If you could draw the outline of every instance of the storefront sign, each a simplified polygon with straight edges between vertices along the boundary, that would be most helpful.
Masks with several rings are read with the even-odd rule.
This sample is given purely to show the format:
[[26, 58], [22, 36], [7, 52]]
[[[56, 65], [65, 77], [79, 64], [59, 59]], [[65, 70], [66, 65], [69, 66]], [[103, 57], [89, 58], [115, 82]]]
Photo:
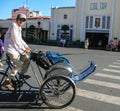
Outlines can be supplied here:
[[90, 10], [106, 10], [107, 6], [107, 2], [93, 2], [95, 3], [90, 3]]

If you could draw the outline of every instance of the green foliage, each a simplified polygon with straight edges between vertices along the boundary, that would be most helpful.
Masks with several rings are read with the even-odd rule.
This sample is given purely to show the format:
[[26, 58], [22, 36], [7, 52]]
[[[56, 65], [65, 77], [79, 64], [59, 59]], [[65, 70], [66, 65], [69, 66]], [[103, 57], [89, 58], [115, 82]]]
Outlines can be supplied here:
[[80, 46], [80, 40], [76, 40], [75, 43], [76, 46]]
[[31, 25], [28, 29], [28, 31], [27, 36], [32, 37], [36, 36], [35, 35], [35, 31], [36, 29], [34, 25]]
[[69, 26], [67, 25], [63, 25], [61, 28], [61, 30], [65, 31], [69, 30]]
[[35, 31], [36, 29], [34, 25], [31, 25], [27, 30], [27, 42], [29, 43], [33, 43], [34, 41], [35, 35]]

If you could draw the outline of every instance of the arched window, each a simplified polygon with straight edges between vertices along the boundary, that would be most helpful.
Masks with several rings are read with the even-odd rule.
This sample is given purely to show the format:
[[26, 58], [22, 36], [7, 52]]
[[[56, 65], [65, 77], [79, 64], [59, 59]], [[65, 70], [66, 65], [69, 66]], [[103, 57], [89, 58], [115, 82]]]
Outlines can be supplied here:
[[69, 26], [67, 25], [62, 25], [61, 30], [65, 31], [65, 33], [68, 29], [69, 31]]

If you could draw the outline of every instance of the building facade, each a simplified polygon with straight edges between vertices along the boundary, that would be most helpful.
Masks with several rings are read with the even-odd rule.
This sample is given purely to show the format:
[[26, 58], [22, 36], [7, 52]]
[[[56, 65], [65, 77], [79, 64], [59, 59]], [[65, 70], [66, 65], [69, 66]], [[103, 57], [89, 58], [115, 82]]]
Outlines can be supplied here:
[[41, 12], [39, 11], [35, 11], [29, 8], [25, 5], [24, 6], [17, 9], [13, 9], [12, 12], [12, 18], [16, 18], [16, 16], [20, 13], [22, 13], [26, 15], [28, 17], [26, 18], [31, 17], [42, 16]]
[[[76, 4], [75, 7], [66, 7], [56, 8], [56, 7], [51, 9], [51, 31], [50, 38], [53, 39], [57, 39], [64, 36], [70, 37], [68, 38], [73, 41], [80, 40], [80, 42], [84, 42], [86, 38], [90, 38], [89, 39], [91, 47], [99, 47], [100, 44], [102, 46], [100, 47], [105, 47], [110, 41], [116, 39], [118, 42], [120, 39], [120, 13], [119, 8], [120, 0], [76, 0]], [[66, 30], [65, 27], [63, 30], [63, 26], [66, 26]], [[101, 44], [98, 43], [102, 42], [101, 43]]]
[[21, 7], [23, 8], [13, 9], [12, 13], [12, 17], [7, 19], [1, 20], [0, 21], [0, 32], [1, 34], [7, 31], [8, 27], [12, 24], [11, 23], [16, 21], [16, 18], [19, 13], [22, 13], [26, 15], [27, 17], [26, 23], [22, 28], [23, 37], [26, 39], [26, 38], [31, 42], [34, 40], [32, 39], [43, 40], [49, 40], [50, 33], [49, 29], [50, 31], [50, 21], [51, 17], [49, 16], [43, 16], [37, 11], [33, 11], [29, 9], [26, 7]]
[[73, 27], [74, 25], [75, 7], [64, 7], [58, 8], [54, 7], [56, 8], [52, 8], [51, 13], [51, 19], [52, 17], [51, 22], [51, 39], [54, 39], [55, 40], [65, 36], [69, 37], [71, 41], [73, 38], [73, 36], [74, 32], [73, 34], [74, 27]]

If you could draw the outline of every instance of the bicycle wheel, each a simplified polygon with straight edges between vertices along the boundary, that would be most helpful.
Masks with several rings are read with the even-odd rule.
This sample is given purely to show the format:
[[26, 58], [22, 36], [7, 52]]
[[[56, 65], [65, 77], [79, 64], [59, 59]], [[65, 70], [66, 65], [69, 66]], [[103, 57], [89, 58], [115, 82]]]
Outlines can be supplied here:
[[49, 78], [43, 83], [42, 87], [41, 85], [40, 93], [41, 97], [46, 105], [52, 108], [63, 108], [67, 106], [72, 102], [75, 97], [76, 92], [75, 89], [75, 85], [72, 81], [72, 80], [67, 77], [63, 76], [53, 76]]

